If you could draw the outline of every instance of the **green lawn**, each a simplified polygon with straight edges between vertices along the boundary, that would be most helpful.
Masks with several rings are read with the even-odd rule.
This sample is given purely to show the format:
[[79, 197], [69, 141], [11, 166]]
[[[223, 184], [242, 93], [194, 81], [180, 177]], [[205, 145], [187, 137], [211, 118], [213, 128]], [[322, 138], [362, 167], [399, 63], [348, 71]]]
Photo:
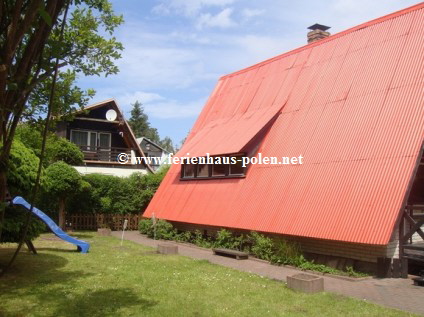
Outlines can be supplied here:
[[[53, 235], [45, 234], [35, 241], [35, 245], [39, 252], [38, 257], [24, 251], [19, 257], [12, 271], [0, 280], [0, 316], [65, 316], [74, 317], [88, 316], [93, 317], [118, 316], [313, 316], [411, 316], [410, 314], [383, 308], [372, 304], [327, 293], [308, 295], [291, 291], [280, 282], [218, 266], [203, 260], [195, 260], [180, 256], [167, 256], [155, 254], [153, 249], [125, 241], [122, 249], [118, 239], [111, 237], [99, 237], [94, 232], [74, 234], [91, 243], [91, 250], [89, 254], [76, 253], [73, 246], [61, 241], [57, 241]], [[13, 251], [12, 246], [3, 245], [0, 251], [0, 266], [5, 263]]]

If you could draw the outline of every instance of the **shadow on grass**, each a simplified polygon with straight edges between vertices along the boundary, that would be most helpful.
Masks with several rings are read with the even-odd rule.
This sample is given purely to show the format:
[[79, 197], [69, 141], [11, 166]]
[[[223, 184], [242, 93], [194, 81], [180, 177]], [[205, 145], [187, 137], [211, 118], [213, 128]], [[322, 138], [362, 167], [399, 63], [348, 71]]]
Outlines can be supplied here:
[[67, 234], [78, 239], [89, 239], [94, 237], [95, 233], [96, 232], [90, 233], [92, 234], [88, 233], [71, 232], [67, 232]]
[[75, 245], [75, 249], [66, 249], [50, 247], [37, 247], [36, 250], [39, 251], [49, 251], [61, 253], [81, 253], [78, 250], [76, 246]]
[[[19, 293], [25, 290], [33, 290], [47, 284], [52, 285], [58, 284], [59, 285], [67, 283], [71, 284], [76, 283], [78, 279], [93, 275], [92, 273], [87, 273], [81, 270], [69, 271], [60, 270], [67, 265], [68, 260], [62, 256], [46, 253], [35, 256], [26, 252], [20, 253], [15, 262], [8, 272], [0, 279], [0, 289], [10, 294]], [[0, 251], [0, 268], [4, 268], [12, 256], [12, 249], [4, 249]]]
[[77, 316], [104, 317], [102, 316], [120, 316], [116, 314], [120, 309], [134, 306], [138, 306], [141, 311], [143, 311], [158, 304], [159, 302], [155, 300], [149, 300], [141, 298], [139, 294], [135, 294], [132, 290], [121, 288], [117, 288], [113, 289], [110, 289], [94, 291], [87, 291], [80, 295], [74, 296], [71, 300], [67, 300], [62, 297], [57, 299], [62, 301], [59, 305], [55, 305], [58, 307], [54, 314], [56, 316], [72, 317]]

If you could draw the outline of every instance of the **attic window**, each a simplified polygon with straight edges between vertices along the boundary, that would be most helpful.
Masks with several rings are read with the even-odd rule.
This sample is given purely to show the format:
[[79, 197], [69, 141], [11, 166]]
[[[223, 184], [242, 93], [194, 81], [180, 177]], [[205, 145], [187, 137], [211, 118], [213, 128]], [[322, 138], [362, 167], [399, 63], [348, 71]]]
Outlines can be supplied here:
[[188, 159], [182, 166], [181, 173], [181, 179], [185, 180], [196, 179], [204, 179], [227, 178], [240, 178], [245, 176], [245, 167], [242, 166], [241, 154], [228, 156], [201, 157]]

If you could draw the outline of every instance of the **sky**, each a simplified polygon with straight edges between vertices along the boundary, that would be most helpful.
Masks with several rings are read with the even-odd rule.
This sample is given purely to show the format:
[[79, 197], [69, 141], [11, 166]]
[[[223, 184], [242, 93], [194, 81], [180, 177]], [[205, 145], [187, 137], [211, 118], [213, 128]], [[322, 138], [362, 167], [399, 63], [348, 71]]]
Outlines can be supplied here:
[[116, 62], [120, 70], [119, 74], [106, 77], [89, 77], [79, 78], [78, 85], [83, 88], [93, 88], [98, 92], [90, 103], [94, 103], [114, 97], [123, 110], [127, 120], [130, 116], [131, 104], [138, 100], [142, 103], [153, 127], [157, 128], [161, 137], [170, 136], [177, 145], [186, 137], [207, 99], [220, 77], [299, 47], [306, 44], [307, 27], [317, 23], [331, 26], [330, 32], [334, 34], [357, 25], [418, 3], [418, 1], [400, 0], [323, 0], [317, 1], [291, 0], [111, 0], [115, 12], [124, 16], [125, 23], [118, 28], [114, 35], [124, 46], [121, 59]]

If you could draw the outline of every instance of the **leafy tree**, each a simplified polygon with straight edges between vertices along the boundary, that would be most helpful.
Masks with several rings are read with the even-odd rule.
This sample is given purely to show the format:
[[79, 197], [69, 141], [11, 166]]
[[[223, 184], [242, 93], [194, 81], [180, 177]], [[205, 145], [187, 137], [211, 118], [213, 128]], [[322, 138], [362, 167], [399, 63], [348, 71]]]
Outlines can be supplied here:
[[161, 140], [158, 132], [156, 128], [150, 127], [146, 132], [146, 134], [144, 136], [150, 140], [156, 143], [156, 144], [160, 144]]
[[[71, 84], [77, 74], [89, 75], [114, 74], [119, 71], [113, 60], [119, 58], [123, 46], [112, 36], [116, 27], [123, 23], [123, 18], [114, 14], [112, 7], [108, 0], [75, 0], [68, 2], [74, 5], [64, 28], [63, 36], [60, 36], [63, 18], [58, 18], [64, 13], [68, 0], [5, 0], [0, 3], [0, 157], [0, 205], [5, 199], [7, 188], [7, 176], [9, 157], [16, 128], [24, 113], [29, 116], [45, 111], [46, 102], [43, 98], [51, 85], [51, 77], [55, 70], [56, 66], [60, 69], [66, 68], [59, 77], [59, 87], [63, 82], [63, 90], [71, 93], [66, 96], [62, 93], [55, 97], [55, 113], [62, 113], [71, 108], [73, 102], [80, 106], [85, 104], [91, 92], [83, 93]], [[0, 207], [0, 213], [4, 212], [4, 203]], [[28, 105], [27, 100], [31, 101], [32, 106]], [[0, 222], [3, 218], [0, 214]]]
[[173, 142], [171, 138], [167, 136], [162, 140], [160, 142], [161, 147], [165, 149], [166, 150], [171, 153], [175, 153], [175, 148]]
[[71, 196], [81, 190], [82, 185], [82, 180], [81, 176], [74, 168], [62, 161], [59, 161], [49, 166], [46, 170], [45, 183], [45, 187], [46, 191], [51, 197], [55, 197], [57, 199], [59, 206], [59, 226], [64, 230], [65, 220], [65, 206], [67, 198]]

